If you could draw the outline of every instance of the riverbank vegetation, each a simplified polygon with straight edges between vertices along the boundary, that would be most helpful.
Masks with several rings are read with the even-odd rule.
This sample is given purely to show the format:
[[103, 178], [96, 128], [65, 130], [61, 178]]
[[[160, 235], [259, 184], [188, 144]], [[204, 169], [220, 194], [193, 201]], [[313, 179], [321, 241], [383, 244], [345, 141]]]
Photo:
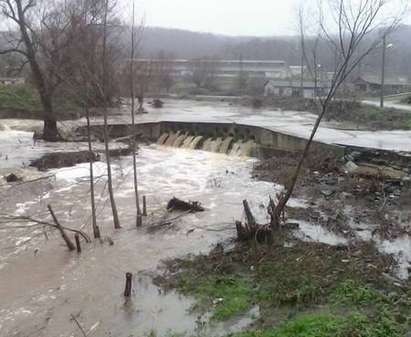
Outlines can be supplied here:
[[329, 337], [333, 336], [394, 337], [404, 336], [411, 329], [411, 295], [409, 283], [395, 283], [383, 273], [390, 271], [394, 263], [390, 257], [379, 254], [372, 244], [358, 244], [350, 247], [332, 246], [316, 243], [302, 242], [292, 238], [287, 232], [270, 246], [256, 246], [251, 243], [239, 244], [225, 252], [220, 244], [208, 255], [202, 255], [191, 258], [167, 261], [165, 275], [157, 278], [156, 282], [166, 289], [175, 288], [183, 294], [193, 296], [197, 301], [193, 309], [196, 313], [211, 311], [211, 321], [224, 321], [240, 317], [254, 308], [258, 308], [254, 323], [249, 327], [248, 331], [231, 335], [237, 337]]
[[[37, 119], [41, 120], [43, 117], [43, 110], [37, 90], [28, 84], [21, 84], [19, 85], [0, 85], [0, 118], [12, 118], [33, 119]], [[66, 120], [78, 118], [82, 115], [82, 108], [79, 103], [74, 101], [70, 96], [64, 95], [56, 96], [54, 100], [56, 108], [56, 113], [59, 117], [60, 120]]]

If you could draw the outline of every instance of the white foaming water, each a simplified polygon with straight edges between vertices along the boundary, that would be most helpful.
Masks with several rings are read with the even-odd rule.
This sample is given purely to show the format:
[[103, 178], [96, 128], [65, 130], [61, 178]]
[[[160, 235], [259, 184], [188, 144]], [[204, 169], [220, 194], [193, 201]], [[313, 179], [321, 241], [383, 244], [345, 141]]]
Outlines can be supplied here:
[[409, 269], [411, 266], [411, 238], [407, 235], [403, 236], [394, 240], [374, 240], [376, 243], [379, 250], [384, 253], [389, 254], [393, 254], [398, 262], [398, 267], [396, 273], [399, 278], [404, 280], [408, 279], [409, 275]]
[[18, 167], [24, 164], [28, 164], [29, 160], [34, 158], [37, 156], [36, 151], [33, 146], [33, 133], [29, 132], [18, 131], [10, 130], [5, 131], [0, 131], [0, 169], [4, 169]]
[[303, 241], [310, 241], [321, 242], [330, 245], [346, 245], [348, 242], [348, 240], [326, 229], [319, 225], [314, 225], [304, 221], [297, 221], [299, 224], [299, 228], [295, 235]]

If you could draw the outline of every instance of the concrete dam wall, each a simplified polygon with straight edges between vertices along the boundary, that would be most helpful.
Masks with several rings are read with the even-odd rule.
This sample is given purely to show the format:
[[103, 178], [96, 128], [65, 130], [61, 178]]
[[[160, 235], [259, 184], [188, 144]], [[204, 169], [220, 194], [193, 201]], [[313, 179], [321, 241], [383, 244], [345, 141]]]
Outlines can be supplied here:
[[[159, 122], [155, 123], [148, 123], [136, 124], [134, 131], [131, 125], [125, 124], [117, 124], [109, 126], [109, 135], [111, 139], [116, 139], [135, 134], [137, 138], [146, 141], [168, 146], [193, 149], [199, 149], [212, 152], [224, 153], [229, 155], [250, 156], [261, 158], [269, 157], [273, 152], [278, 151], [297, 152], [302, 151], [307, 141], [303, 138], [269, 130], [261, 127], [230, 123], [208, 123], [186, 122]], [[312, 147], [322, 150], [337, 152], [343, 154], [345, 148], [335, 145], [331, 145], [318, 142], [314, 142]], [[92, 134], [102, 140], [103, 138], [103, 125], [94, 125], [91, 129]], [[86, 127], [82, 127], [77, 130], [81, 135], [86, 135]]]

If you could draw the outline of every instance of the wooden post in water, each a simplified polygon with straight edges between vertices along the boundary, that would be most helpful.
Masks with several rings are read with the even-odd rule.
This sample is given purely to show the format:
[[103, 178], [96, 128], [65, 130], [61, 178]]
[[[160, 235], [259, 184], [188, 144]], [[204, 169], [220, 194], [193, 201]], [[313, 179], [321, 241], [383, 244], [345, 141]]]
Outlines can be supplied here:
[[75, 233], [75, 239], [77, 251], [79, 253], [81, 253], [82, 249], [81, 251], [80, 238], [80, 237], [79, 233]]
[[126, 281], [124, 293], [124, 297], [131, 297], [132, 285], [132, 273], [128, 272], [126, 274]]
[[136, 227], [141, 227], [142, 225], [142, 216], [141, 214], [137, 214], [136, 219]]
[[146, 200], [146, 196], [143, 196], [143, 216], [147, 216], [147, 207]]

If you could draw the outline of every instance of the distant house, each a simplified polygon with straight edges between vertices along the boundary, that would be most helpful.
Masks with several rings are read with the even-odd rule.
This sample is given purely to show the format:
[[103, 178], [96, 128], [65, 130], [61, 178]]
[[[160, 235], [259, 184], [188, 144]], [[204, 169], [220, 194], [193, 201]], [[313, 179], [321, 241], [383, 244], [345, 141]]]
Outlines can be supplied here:
[[[363, 93], [372, 94], [380, 93], [381, 89], [381, 77], [373, 75], [362, 75], [352, 82], [355, 86], [355, 90], [363, 92]], [[387, 94], [398, 94], [403, 92], [407, 92], [411, 90], [411, 84], [408, 80], [408, 78], [402, 77], [395, 78], [387, 77], [384, 82], [384, 92]]]
[[20, 85], [25, 83], [25, 79], [22, 77], [0, 77], [0, 85]]
[[[315, 81], [304, 81], [302, 85], [300, 81], [294, 80], [270, 80], [265, 83], [264, 90], [264, 96], [294, 97], [302, 96], [305, 98], [312, 98], [320, 96], [326, 95], [330, 87], [330, 82], [326, 81], [321, 81], [316, 84]], [[304, 93], [301, 96], [301, 91]]]

